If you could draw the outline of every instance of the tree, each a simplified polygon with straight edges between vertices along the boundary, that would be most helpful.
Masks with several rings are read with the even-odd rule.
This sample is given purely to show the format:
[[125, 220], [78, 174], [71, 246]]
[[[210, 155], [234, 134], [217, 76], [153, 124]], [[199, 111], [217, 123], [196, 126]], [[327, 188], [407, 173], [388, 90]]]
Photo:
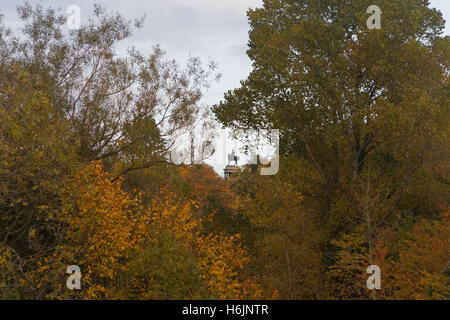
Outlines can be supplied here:
[[441, 14], [420, 1], [387, 1], [380, 4], [383, 8], [383, 29], [367, 31], [365, 14], [368, 1], [312, 1], [266, 0], [263, 8], [248, 11], [251, 27], [248, 55], [254, 61], [254, 70], [240, 88], [227, 93], [223, 102], [214, 108], [216, 116], [225, 125], [240, 128], [276, 128], [281, 130], [282, 137], [281, 148], [284, 155], [294, 154], [308, 159], [320, 175], [322, 185], [331, 209], [334, 194], [348, 193], [349, 202], [354, 202], [353, 192], [369, 160], [375, 160], [377, 166], [390, 167], [392, 173], [383, 196], [387, 209], [381, 214], [379, 224], [392, 217], [404, 195], [405, 187], [419, 169], [444, 162], [447, 143], [443, 135], [448, 119], [448, 61], [450, 38], [441, 36], [444, 24]]
[[[0, 46], [3, 60], [1, 73], [7, 74], [9, 68], [15, 66], [24, 72], [46, 75], [49, 103], [61, 112], [70, 125], [69, 130], [75, 138], [74, 143], [80, 156], [87, 161], [101, 160], [116, 172], [116, 178], [130, 172], [143, 169], [168, 160], [168, 155], [178, 138], [206, 113], [198, 104], [204, 89], [209, 85], [215, 65], [212, 61], [204, 71], [198, 58], [191, 57], [184, 69], [173, 60], [167, 59], [163, 50], [159, 46], [147, 57], [131, 47], [124, 56], [117, 52], [117, 44], [131, 36], [134, 30], [142, 26], [143, 18], [132, 22], [117, 14], [110, 14], [101, 6], [94, 6], [94, 13], [89, 22], [78, 30], [72, 30], [67, 36], [62, 30], [66, 19], [51, 8], [46, 10], [39, 6], [33, 7], [27, 2], [16, 10], [24, 26], [22, 38], [12, 38], [3, 31]], [[7, 82], [8, 77], [2, 77], [2, 82]]]
[[240, 194], [243, 204], [243, 214], [248, 217], [250, 225], [244, 236], [252, 239], [250, 249], [253, 259], [251, 271], [261, 276], [261, 281], [266, 297], [274, 297], [284, 299], [314, 299], [326, 297], [325, 280], [321, 273], [325, 267], [322, 263], [321, 233], [317, 225], [317, 218], [304, 206], [303, 197], [294, 186], [287, 183], [276, 177], [272, 179], [247, 172], [236, 178], [233, 184], [233, 188], [245, 192]]
[[[138, 299], [212, 299], [259, 298], [261, 294], [258, 284], [251, 278], [239, 272], [250, 262], [247, 251], [241, 244], [239, 235], [229, 236], [209, 233], [203, 228], [202, 220], [193, 216], [191, 211], [193, 204], [188, 201], [180, 201], [171, 193], [155, 198], [150, 206], [143, 205], [140, 195], [133, 196], [121, 190], [120, 180], [113, 183], [100, 163], [96, 162], [74, 176], [62, 191], [63, 209], [48, 219], [64, 222], [64, 226], [58, 234], [60, 241], [53, 251], [38, 262], [39, 268], [29, 272], [27, 284], [36, 289], [29, 294], [36, 298], [117, 299], [133, 298]], [[82, 290], [72, 292], [66, 289], [66, 270], [69, 265], [78, 265], [82, 273]]]
[[77, 167], [78, 160], [74, 149], [71, 144], [73, 138], [68, 133], [69, 127], [68, 122], [57, 108], [52, 105], [48, 90], [49, 84], [44, 76], [23, 71], [19, 68], [14, 68], [9, 71], [8, 83], [1, 82], [0, 88], [0, 235], [3, 246], [9, 247], [20, 257], [41, 256], [55, 244], [53, 229], [58, 226], [49, 224], [45, 219], [53, 210], [59, 208], [58, 193], [65, 176]]
[[394, 297], [398, 299], [419, 299], [417, 300], [432, 299], [447, 300], [450, 296], [449, 247], [450, 227], [448, 206], [444, 211], [439, 219], [434, 221], [425, 220], [419, 221], [408, 234], [408, 238], [401, 242], [399, 253], [399, 259], [395, 266], [395, 274], [394, 285], [396, 289]]
[[[212, 62], [205, 71], [197, 58], [192, 57], [184, 68], [166, 57], [162, 49], [157, 46], [148, 57], [131, 48], [125, 56], [118, 53], [116, 44], [132, 35], [133, 30], [141, 26], [142, 20], [131, 22], [117, 14], [110, 14], [103, 8], [95, 6], [93, 16], [86, 25], [67, 34], [63, 31], [65, 18], [52, 9], [46, 9], [26, 3], [17, 9], [19, 20], [23, 24], [22, 34], [17, 38], [0, 23], [0, 231], [2, 254], [2, 270], [6, 276], [13, 265], [22, 271], [22, 277], [18, 274], [11, 278], [14, 283], [4, 282], [6, 287], [22, 288], [16, 295], [30, 297], [57, 296], [63, 281], [49, 282], [59, 286], [50, 289], [46, 286], [33, 288], [39, 277], [34, 277], [36, 269], [46, 265], [55, 259], [60, 263], [55, 279], [62, 280], [66, 260], [52, 256], [63, 246], [73, 246], [83, 240], [77, 237], [71, 239], [63, 237], [68, 217], [60, 214], [66, 210], [67, 196], [60, 193], [76, 173], [81, 174], [92, 160], [101, 160], [112, 174], [106, 178], [117, 181], [121, 176], [169, 161], [167, 156], [178, 137], [205, 112], [198, 104], [204, 88], [209, 85], [211, 72], [216, 68]], [[100, 286], [87, 296], [98, 297], [113, 294], [101, 291], [109, 285], [99, 270], [95, 281]], [[115, 210], [118, 220], [123, 213], [121, 208], [98, 200], [99, 208]], [[98, 212], [91, 208], [94, 213], [90, 222], [92, 227], [101, 222], [94, 218]], [[110, 239], [112, 243], [123, 235], [116, 229], [117, 239]], [[116, 190], [118, 197], [129, 198]], [[71, 252], [75, 257], [82, 252]], [[112, 202], [117, 199], [101, 199]]]
[[205, 165], [195, 165], [197, 166], [182, 168], [180, 169], [181, 177], [181, 182], [184, 186], [182, 195], [189, 199], [194, 200], [198, 207], [193, 208], [193, 212], [199, 217], [203, 219], [205, 227], [211, 232], [217, 234], [223, 233], [228, 235], [241, 234], [245, 243], [250, 240], [246, 236], [249, 225], [248, 218], [242, 213], [243, 209], [239, 197], [232, 189], [229, 182], [224, 180], [216, 173], [212, 167]]
[[217, 118], [224, 126], [245, 129], [279, 129], [281, 133], [281, 164], [292, 156], [308, 162], [317, 176], [312, 193], [299, 183], [294, 183], [312, 206], [319, 210], [320, 224], [326, 233], [328, 245], [325, 256], [330, 267], [340, 260], [339, 251], [332, 243], [360, 232], [364, 237], [358, 242], [369, 258], [364, 264], [373, 260], [377, 235], [382, 234], [387, 227], [411, 223], [403, 218], [408, 215], [413, 220], [420, 216], [436, 217], [439, 211], [439, 199], [449, 198], [448, 180], [437, 175], [434, 168], [448, 168], [449, 78], [450, 37], [443, 36], [444, 22], [441, 13], [423, 1], [382, 1], [378, 3], [383, 12], [381, 30], [368, 30], [366, 24], [369, 1], [301, 0], [265, 0], [263, 7], [248, 12], [251, 27], [248, 54], [253, 63], [253, 71], [238, 89], [226, 93], [223, 101], [213, 109]]
[[[133, 231], [135, 230], [136, 210], [140, 209], [138, 198], [134, 198], [121, 190], [120, 184], [111, 182], [108, 173], [104, 172], [101, 163], [97, 162], [75, 174], [62, 189], [60, 198], [62, 202], [61, 209], [49, 216], [46, 220], [59, 222], [62, 226], [56, 234], [59, 240], [57, 247], [39, 261], [39, 268], [33, 273], [33, 278], [37, 281], [35, 297], [40, 298], [66, 298], [105, 299], [118, 298], [117, 294], [124, 285], [122, 279], [125, 268], [124, 263], [132, 251], [137, 239]], [[72, 292], [66, 289], [66, 270], [69, 265], [78, 265], [82, 271], [82, 282], [84, 290]]]

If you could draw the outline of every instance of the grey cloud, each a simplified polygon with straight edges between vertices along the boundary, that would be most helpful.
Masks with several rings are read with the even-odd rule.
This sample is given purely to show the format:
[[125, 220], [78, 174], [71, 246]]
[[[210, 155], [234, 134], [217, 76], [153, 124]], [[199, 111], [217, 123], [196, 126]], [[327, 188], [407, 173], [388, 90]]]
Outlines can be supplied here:
[[[144, 52], [149, 52], [152, 46], [159, 44], [166, 50], [169, 56], [183, 62], [190, 55], [198, 56], [205, 62], [211, 57], [217, 62], [223, 77], [219, 84], [213, 86], [206, 95], [205, 102], [210, 103], [217, 103], [222, 97], [224, 92], [239, 86], [239, 81], [246, 78], [251, 69], [251, 63], [246, 54], [249, 28], [246, 13], [248, 7], [261, 6], [263, 0], [125, 0], [32, 0], [31, 3], [39, 3], [44, 6], [60, 7], [63, 14], [69, 5], [80, 5], [83, 20], [92, 12], [93, 4], [98, 3], [106, 7], [111, 11], [118, 12], [131, 20], [146, 15], [146, 21], [143, 29], [136, 32], [132, 39], [120, 46], [121, 50], [133, 46]], [[15, 9], [17, 5], [23, 4], [24, 1], [14, 0], [10, 1], [2, 0], [0, 12], [5, 14], [5, 23], [13, 29], [18, 27]], [[431, 0], [432, 6], [438, 7], [447, 19], [450, 20], [450, 2], [446, 0]], [[450, 34], [448, 27], [445, 33]]]

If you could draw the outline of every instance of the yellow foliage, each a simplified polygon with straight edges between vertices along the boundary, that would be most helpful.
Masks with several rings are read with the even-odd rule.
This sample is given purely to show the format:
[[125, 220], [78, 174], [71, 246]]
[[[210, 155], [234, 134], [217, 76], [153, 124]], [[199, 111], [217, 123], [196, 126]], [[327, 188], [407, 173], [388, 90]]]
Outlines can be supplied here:
[[404, 241], [399, 252], [400, 257], [399, 261], [395, 264], [395, 274], [394, 283], [398, 289], [393, 296], [397, 299], [408, 299], [425, 300], [432, 299], [445, 300], [450, 298], [450, 280], [449, 271], [450, 249], [449, 245], [450, 233], [450, 228], [449, 209], [448, 207], [439, 220], [432, 222], [425, 220], [417, 224], [409, 234], [409, 239]]
[[239, 235], [230, 237], [206, 233], [202, 226], [202, 221], [191, 214], [192, 202], [177, 202], [174, 195], [169, 193], [164, 197], [156, 198], [147, 209], [143, 206], [139, 196], [133, 197], [120, 189], [120, 181], [112, 183], [99, 162], [95, 162], [89, 167], [76, 175], [63, 192], [65, 201], [64, 210], [55, 216], [67, 224], [64, 240], [51, 258], [41, 262], [39, 272], [46, 275], [41, 282], [54, 281], [51, 276], [58, 272], [64, 274], [64, 268], [72, 264], [80, 266], [82, 274], [82, 291], [70, 293], [64, 287], [65, 283], [60, 281], [51, 287], [58, 288], [47, 294], [47, 298], [115, 299], [128, 297], [127, 288], [131, 287], [142, 293], [137, 296], [141, 298], [156, 296], [141, 291], [151, 290], [152, 283], [156, 283], [148, 271], [148, 286], [143, 284], [139, 289], [140, 282], [135, 279], [128, 263], [131, 256], [136, 256], [150, 244], [159, 242], [162, 234], [167, 235], [197, 258], [196, 269], [205, 283], [210, 297], [233, 299], [244, 298], [260, 298], [260, 291], [255, 283], [241, 278], [239, 272], [249, 261], [246, 250], [239, 244]]

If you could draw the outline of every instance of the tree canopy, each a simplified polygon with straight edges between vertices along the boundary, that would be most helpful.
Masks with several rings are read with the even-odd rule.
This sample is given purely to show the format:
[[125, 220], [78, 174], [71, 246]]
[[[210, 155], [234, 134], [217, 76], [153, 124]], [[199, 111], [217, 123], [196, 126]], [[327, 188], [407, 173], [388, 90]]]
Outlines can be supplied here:
[[[367, 29], [369, 0], [264, 0], [262, 7], [248, 10], [250, 26], [248, 55], [253, 63], [253, 70], [239, 87], [225, 94], [223, 101], [214, 106], [203, 106], [200, 99], [216, 75], [216, 65], [211, 61], [205, 68], [199, 59], [192, 56], [183, 68], [156, 45], [148, 56], [131, 47], [125, 52], [117, 48], [144, 24], [143, 18], [133, 21], [95, 5], [92, 17], [77, 30], [65, 31], [66, 19], [53, 9], [27, 3], [16, 10], [23, 30], [16, 36], [0, 22], [0, 299], [450, 299], [449, 247], [450, 152], [450, 37], [442, 35], [445, 23], [441, 13], [424, 0], [377, 0], [382, 12], [380, 29]], [[206, 140], [214, 135], [211, 114], [225, 127], [233, 129], [278, 129], [280, 133], [280, 170], [276, 176], [260, 176], [258, 164], [244, 164], [242, 170], [225, 180], [206, 164], [176, 165], [169, 156], [181, 137], [201, 124]], [[368, 290], [366, 269], [372, 264], [382, 268], [382, 289]], [[81, 290], [68, 290], [67, 267], [75, 264], [81, 271]], [[209, 141], [195, 140], [190, 149], [203, 150]]]

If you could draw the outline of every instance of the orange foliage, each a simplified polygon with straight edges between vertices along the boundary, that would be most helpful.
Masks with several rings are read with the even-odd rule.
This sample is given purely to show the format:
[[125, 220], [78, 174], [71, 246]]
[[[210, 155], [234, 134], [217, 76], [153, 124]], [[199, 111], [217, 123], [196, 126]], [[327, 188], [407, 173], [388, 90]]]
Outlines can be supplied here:
[[197, 166], [186, 168], [180, 168], [182, 178], [193, 190], [192, 194], [195, 195], [195, 200], [202, 204], [208, 203], [208, 196], [214, 195], [215, 198], [219, 200], [222, 205], [234, 210], [238, 208], [239, 201], [235, 193], [230, 188], [226, 181], [225, 181], [219, 177], [212, 167], [205, 165]]
[[[95, 162], [87, 169], [77, 174], [64, 191], [65, 209], [54, 217], [63, 220], [67, 225], [62, 246], [57, 247], [52, 258], [41, 261], [39, 271], [43, 276], [39, 286], [43, 287], [46, 282], [56, 289], [46, 295], [47, 298], [61, 298], [74, 297], [88, 299], [113, 299], [126, 297], [128, 285], [140, 282], [134, 280], [128, 264], [129, 258], [142, 250], [144, 243], [157, 242], [161, 233], [169, 234], [176, 242], [180, 243], [196, 257], [198, 272], [204, 280], [211, 297], [231, 299], [260, 297], [260, 291], [255, 283], [241, 278], [239, 272], [249, 261], [246, 250], [239, 244], [239, 235], [229, 237], [206, 233], [202, 226], [202, 221], [191, 214], [192, 202], [179, 203], [173, 194], [168, 193], [165, 197], [156, 199], [149, 208], [144, 208], [139, 197], [133, 197], [120, 189], [120, 182], [112, 183], [99, 162]], [[80, 293], [76, 292], [69, 293], [65, 286], [65, 282], [58, 278], [58, 283], [54, 284], [56, 274], [64, 274], [67, 266], [73, 264], [80, 266], [82, 273], [82, 289]], [[150, 274], [149, 286], [153, 280]]]
[[417, 224], [409, 234], [409, 238], [403, 242], [400, 248], [400, 258], [395, 270], [395, 284], [398, 289], [395, 294], [395, 298], [400, 299], [416, 299], [420, 300], [431, 299], [450, 299], [450, 280], [449, 271], [450, 249], [449, 245], [450, 233], [450, 211], [448, 206], [440, 219], [432, 222], [424, 220]]

